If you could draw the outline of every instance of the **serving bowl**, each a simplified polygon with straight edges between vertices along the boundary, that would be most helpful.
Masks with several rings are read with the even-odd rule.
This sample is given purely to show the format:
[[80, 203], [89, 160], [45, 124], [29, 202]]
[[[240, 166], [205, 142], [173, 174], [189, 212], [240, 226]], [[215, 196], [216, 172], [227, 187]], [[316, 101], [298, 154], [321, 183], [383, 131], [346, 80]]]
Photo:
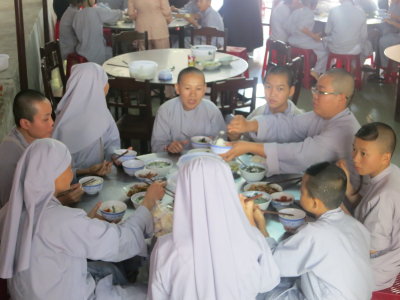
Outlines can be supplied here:
[[247, 191], [249, 192], [244, 192], [241, 194], [248, 198], [253, 197], [260, 194], [262, 195], [260, 198], [254, 199], [254, 203], [258, 205], [258, 207], [262, 210], [267, 210], [269, 205], [271, 202], [271, 195], [268, 194], [264, 192], [254, 191]]
[[246, 166], [242, 166], [240, 169], [240, 172], [244, 179], [248, 182], [254, 182], [259, 181], [263, 179], [267, 170], [266, 166], [259, 164], [255, 163], [251, 163]]
[[133, 159], [125, 161], [122, 164], [124, 172], [130, 176], [133, 176], [135, 173], [137, 171], [144, 168], [145, 163], [142, 160], [138, 159]]
[[210, 138], [206, 136], [195, 136], [191, 138], [191, 143], [192, 147], [196, 149], [199, 148], [209, 148], [211, 142], [212, 142], [211, 138]]
[[286, 208], [292, 204], [293, 204], [294, 200], [294, 195], [288, 192], [280, 191], [282, 192], [278, 192], [271, 194], [272, 198], [272, 205], [278, 210], [280, 210]]
[[151, 170], [156, 172], [160, 175], [158, 176], [166, 176], [170, 170], [173, 166], [173, 161], [169, 159], [165, 158], [159, 158], [148, 161], [146, 164], [146, 168], [149, 170]]
[[280, 213], [279, 218], [279, 219], [282, 225], [284, 226], [285, 230], [291, 231], [295, 230], [299, 227], [305, 223], [305, 217], [306, 215], [304, 211], [300, 209], [294, 208], [286, 208], [281, 210], [278, 212], [283, 213], [291, 214], [294, 216], [281, 215]]
[[146, 192], [140, 192], [138, 193], [137, 193], [131, 196], [131, 201], [135, 208], [138, 208], [141, 204], [146, 194]]
[[[79, 182], [81, 184], [84, 191], [86, 193], [90, 195], [93, 195], [101, 191], [103, 187], [104, 178], [97, 176], [87, 176], [80, 179]], [[94, 179], [94, 181], [86, 185], [82, 185], [84, 184], [90, 180], [91, 180]]]
[[100, 208], [101, 215], [108, 221], [113, 222], [111, 221], [116, 221], [121, 220], [125, 213], [127, 209], [127, 205], [123, 202], [118, 200], [113, 200], [109, 201], [103, 202]]
[[113, 151], [115, 155], [120, 155], [127, 151], [129, 152], [125, 154], [117, 159], [118, 161], [122, 163], [122, 162], [136, 158], [137, 152], [133, 150], [123, 149], [118, 149]]
[[217, 50], [218, 49], [214, 46], [210, 45], [196, 45], [191, 47], [191, 51], [193, 56], [195, 56], [195, 60], [198, 62], [213, 61], [215, 58], [215, 54]]
[[133, 61], [128, 63], [130, 74], [130, 76], [135, 78], [137, 79], [146, 80], [150, 80], [154, 78], [156, 74], [158, 66], [156, 62], [148, 60], [136, 60], [138, 61]]

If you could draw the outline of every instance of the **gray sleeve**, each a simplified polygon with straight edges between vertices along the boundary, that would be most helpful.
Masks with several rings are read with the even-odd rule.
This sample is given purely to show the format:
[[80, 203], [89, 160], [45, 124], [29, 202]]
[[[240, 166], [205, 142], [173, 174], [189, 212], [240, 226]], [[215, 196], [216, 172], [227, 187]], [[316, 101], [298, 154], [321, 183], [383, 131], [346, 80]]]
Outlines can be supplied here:
[[110, 162], [111, 158], [111, 157], [114, 152], [114, 150], [122, 148], [121, 147], [121, 143], [118, 129], [115, 122], [110, 115], [111, 120], [112, 119], [109, 127], [103, 136], [104, 145], [104, 149], [105, 159]]
[[158, 111], [155, 120], [153, 128], [151, 143], [152, 152], [161, 152], [165, 151], [165, 147], [169, 145], [172, 141], [172, 136], [170, 127], [169, 123], [174, 121], [169, 119], [167, 113], [166, 109], [161, 106]]
[[108, 23], [112, 24], [115, 23], [122, 18], [122, 12], [121, 10], [117, 10], [109, 9], [101, 7], [96, 7], [96, 11], [98, 14], [102, 23]]

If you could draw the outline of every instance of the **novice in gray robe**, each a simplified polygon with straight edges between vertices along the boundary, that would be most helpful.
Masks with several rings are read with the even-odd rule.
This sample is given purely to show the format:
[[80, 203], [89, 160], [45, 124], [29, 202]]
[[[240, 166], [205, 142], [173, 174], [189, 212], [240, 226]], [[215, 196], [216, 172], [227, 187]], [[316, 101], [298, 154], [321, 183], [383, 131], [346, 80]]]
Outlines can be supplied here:
[[288, 40], [289, 35], [287, 25], [287, 21], [291, 13], [291, 9], [289, 1], [280, 1], [272, 10], [270, 20], [271, 31], [270, 38], [273, 40], [278, 40], [282, 41], [286, 43]]
[[211, 136], [215, 137], [221, 130], [225, 130], [225, 123], [221, 113], [214, 103], [206, 99], [202, 99], [200, 103], [195, 109], [187, 111], [183, 108], [180, 98], [176, 96], [176, 98], [169, 100], [159, 107], [154, 124], [151, 142], [152, 152], [160, 152], [165, 151], [166, 147], [173, 141], [180, 141], [187, 140], [189, 141], [184, 148], [190, 149], [190, 137], [201, 135], [204, 136]]
[[122, 18], [122, 11], [118, 10], [113, 10], [101, 7], [85, 7], [76, 13], [73, 23], [73, 28], [76, 34], [78, 40], [78, 44], [76, 47], [76, 51], [79, 55], [84, 56], [87, 60], [101, 65], [108, 59], [112, 57], [112, 50], [110, 46], [107, 46], [103, 35], [103, 23], [114, 23]]
[[69, 53], [76, 53], [76, 48], [78, 41], [76, 35], [72, 26], [73, 22], [75, 16], [78, 11], [77, 7], [70, 5], [66, 10], [63, 15], [60, 22], [60, 36], [59, 40], [62, 59], [66, 59]]

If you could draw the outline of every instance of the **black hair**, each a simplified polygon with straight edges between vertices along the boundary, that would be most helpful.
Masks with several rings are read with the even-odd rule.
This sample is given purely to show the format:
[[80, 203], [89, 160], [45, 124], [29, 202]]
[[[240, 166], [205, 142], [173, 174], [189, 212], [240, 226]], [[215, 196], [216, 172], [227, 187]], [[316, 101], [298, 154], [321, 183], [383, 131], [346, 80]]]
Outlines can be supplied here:
[[205, 83], [205, 80], [204, 73], [198, 69], [194, 67], [188, 67], [184, 69], [180, 71], [180, 72], [177, 79], [177, 83], [179, 84], [183, 77], [188, 74], [191, 73], [193, 73], [201, 75], [203, 78]]
[[396, 134], [392, 128], [388, 125], [384, 123], [380, 122], [373, 122], [364, 125], [359, 129], [355, 135], [358, 138], [365, 141], [375, 141], [379, 139], [381, 143], [384, 147], [385, 151], [393, 154], [395, 150], [397, 141]]
[[18, 93], [14, 98], [13, 105], [13, 113], [16, 126], [20, 127], [20, 119], [26, 119], [33, 123], [33, 118], [37, 111], [35, 107], [34, 108], [34, 103], [40, 102], [48, 100], [43, 94], [37, 91], [28, 89], [27, 90], [23, 90]]
[[340, 206], [344, 199], [347, 185], [347, 179], [346, 175], [342, 169], [337, 166], [333, 163], [325, 162], [315, 164], [309, 167], [305, 172], [309, 177], [305, 184], [305, 188], [307, 191], [310, 197], [320, 199], [328, 209], [334, 209]]
[[266, 83], [268, 76], [273, 75], [282, 75], [286, 76], [289, 87], [294, 86], [294, 75], [292, 71], [289, 67], [285, 66], [273, 66], [269, 68], [267, 73], [264, 79], [264, 84]]

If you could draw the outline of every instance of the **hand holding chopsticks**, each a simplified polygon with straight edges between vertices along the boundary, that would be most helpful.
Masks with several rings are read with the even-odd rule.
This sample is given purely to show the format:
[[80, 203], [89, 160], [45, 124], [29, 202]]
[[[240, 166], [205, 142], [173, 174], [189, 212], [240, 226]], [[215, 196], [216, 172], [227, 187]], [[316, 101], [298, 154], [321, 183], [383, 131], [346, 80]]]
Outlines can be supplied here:
[[[170, 196], [174, 198], [175, 196], [175, 192], [174, 192], [169, 189], [165, 187], [164, 186], [165, 193]], [[145, 180], [147, 181], [147, 180], [153, 183], [156, 182], [156, 181], [150, 178], [146, 178]]]

